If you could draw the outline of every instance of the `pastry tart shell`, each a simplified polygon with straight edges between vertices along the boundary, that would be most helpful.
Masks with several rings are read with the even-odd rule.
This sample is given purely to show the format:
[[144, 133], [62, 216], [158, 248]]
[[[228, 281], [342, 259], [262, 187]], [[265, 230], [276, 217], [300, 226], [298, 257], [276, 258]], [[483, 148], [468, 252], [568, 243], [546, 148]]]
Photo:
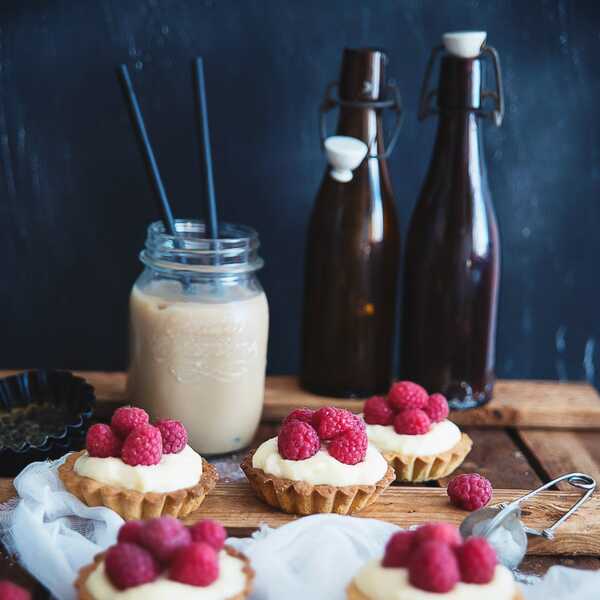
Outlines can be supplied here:
[[66, 489], [80, 500], [90, 507], [104, 506], [111, 509], [126, 520], [149, 519], [167, 515], [179, 518], [185, 517], [198, 508], [215, 485], [218, 479], [218, 473], [212, 465], [202, 458], [202, 473], [197, 484], [193, 486], [170, 492], [161, 493], [153, 492], [142, 492], [112, 485], [102, 483], [91, 478], [79, 475], [74, 469], [75, 463], [84, 451], [69, 454], [66, 460], [59, 468], [59, 475]]

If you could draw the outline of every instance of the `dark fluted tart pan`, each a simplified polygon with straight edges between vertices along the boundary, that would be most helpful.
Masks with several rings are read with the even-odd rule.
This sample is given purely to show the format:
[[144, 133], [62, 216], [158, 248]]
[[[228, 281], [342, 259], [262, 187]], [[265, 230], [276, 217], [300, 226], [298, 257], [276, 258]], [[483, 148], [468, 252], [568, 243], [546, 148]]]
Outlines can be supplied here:
[[81, 448], [95, 405], [95, 395], [93, 387], [82, 378], [65, 371], [39, 369], [20, 373], [0, 380], [0, 474], [4, 476], [14, 475], [26, 465], [32, 461], [56, 458], [70, 451]]

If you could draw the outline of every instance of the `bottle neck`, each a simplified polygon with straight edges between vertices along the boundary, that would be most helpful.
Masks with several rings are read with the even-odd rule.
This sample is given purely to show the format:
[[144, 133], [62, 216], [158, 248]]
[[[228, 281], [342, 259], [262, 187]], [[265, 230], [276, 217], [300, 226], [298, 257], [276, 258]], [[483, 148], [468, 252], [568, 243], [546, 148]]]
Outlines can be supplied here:
[[456, 173], [463, 173], [470, 178], [482, 178], [487, 186], [480, 117], [478, 111], [481, 107], [481, 95], [483, 72], [480, 58], [465, 59], [447, 55], [442, 61], [438, 91], [439, 122], [434, 149], [433, 160], [433, 169], [449, 169]]
[[[388, 59], [382, 50], [373, 48], [364, 48], [354, 49], [346, 48], [344, 52], [339, 83], [339, 94], [341, 100], [356, 102], [366, 102], [383, 100], [386, 92], [386, 77], [385, 70]], [[337, 134], [357, 138], [366, 143], [372, 153], [383, 152], [383, 142], [381, 116], [381, 109], [341, 106], [337, 130]]]

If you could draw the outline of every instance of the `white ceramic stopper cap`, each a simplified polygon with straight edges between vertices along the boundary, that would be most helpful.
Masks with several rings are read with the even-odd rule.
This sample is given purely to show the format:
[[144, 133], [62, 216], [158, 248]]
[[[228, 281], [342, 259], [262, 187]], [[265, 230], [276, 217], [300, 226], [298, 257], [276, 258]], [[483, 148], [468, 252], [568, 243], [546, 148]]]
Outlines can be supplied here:
[[459, 31], [457, 32], [450, 32], [443, 34], [442, 40], [445, 47], [448, 52], [456, 56], [463, 58], [474, 58], [478, 56], [486, 39], [487, 33], [484, 31]]
[[368, 148], [364, 142], [356, 138], [348, 136], [331, 136], [325, 140], [324, 145], [328, 162], [332, 168], [330, 172], [331, 177], [337, 181], [345, 183], [351, 181], [353, 177], [352, 171], [360, 165], [367, 154]]

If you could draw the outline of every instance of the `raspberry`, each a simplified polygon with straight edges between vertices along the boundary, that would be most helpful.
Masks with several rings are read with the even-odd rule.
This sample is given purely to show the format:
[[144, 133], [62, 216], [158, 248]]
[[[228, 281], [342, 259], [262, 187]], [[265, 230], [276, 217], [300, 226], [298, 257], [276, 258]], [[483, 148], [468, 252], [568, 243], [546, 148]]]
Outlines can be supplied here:
[[30, 592], [23, 588], [7, 580], [2, 580], [0, 583], [0, 600], [31, 600]]
[[447, 486], [447, 493], [452, 503], [458, 507], [470, 511], [474, 511], [487, 505], [491, 499], [493, 490], [490, 481], [484, 477], [476, 473], [460, 475], [452, 479]]
[[320, 441], [317, 433], [312, 426], [307, 423], [300, 421], [290, 421], [281, 427], [278, 436], [278, 449], [280, 454], [284, 459], [293, 460], [302, 460], [312, 457], [320, 448]]
[[114, 413], [111, 420], [111, 426], [115, 434], [124, 440], [132, 430], [139, 426], [149, 424], [149, 415], [143, 409], [129, 406], [125, 407], [118, 408]]
[[218, 577], [219, 573], [218, 557], [216, 551], [208, 544], [202, 542], [200, 543], [191, 543], [178, 549], [172, 558], [169, 576], [170, 579], [185, 584], [197, 586], [207, 586], [214, 582]]
[[456, 551], [462, 581], [466, 583], [481, 584], [489, 583], [493, 579], [497, 563], [497, 554], [485, 538], [471, 537], [460, 547]]
[[411, 531], [400, 531], [393, 535], [387, 543], [384, 556], [382, 563], [382, 567], [392, 568], [407, 567], [414, 542], [415, 532]]
[[444, 421], [449, 416], [449, 407], [446, 398], [441, 394], [437, 393], [430, 396], [424, 410], [432, 422], [436, 423]]
[[131, 543], [135, 544], [139, 543], [139, 538], [141, 530], [144, 528], [144, 523], [141, 521], [132, 520], [125, 523], [120, 529], [118, 533], [117, 541], [120, 543]]
[[160, 462], [162, 455], [162, 437], [159, 429], [151, 425], [142, 425], [133, 430], [124, 441], [121, 455], [123, 462], [132, 466], [143, 465], [148, 466], [156, 464]]
[[388, 401], [393, 410], [400, 411], [410, 409], [422, 409], [426, 406], [428, 399], [428, 395], [425, 389], [418, 384], [408, 381], [401, 381], [392, 385], [388, 395]]
[[293, 410], [284, 420], [283, 423], [284, 424], [295, 420], [305, 422], [312, 425], [312, 421], [315, 411], [307, 408], [301, 408]]
[[364, 405], [363, 412], [366, 423], [374, 425], [390, 425], [393, 423], [394, 413], [387, 401], [383, 396], [373, 396], [366, 401]]
[[415, 533], [415, 546], [428, 541], [434, 541], [443, 543], [453, 548], [460, 546], [462, 543], [462, 537], [457, 527], [449, 523], [443, 522], [429, 523], [418, 528]]
[[161, 563], [167, 563], [173, 554], [179, 547], [187, 545], [191, 542], [191, 533], [182, 523], [175, 518], [170, 516], [165, 516], [147, 521], [139, 535], [139, 544], [151, 552], [154, 557]]
[[436, 593], [446, 593], [452, 590], [460, 580], [460, 574], [457, 560], [450, 546], [442, 542], [431, 540], [416, 546], [409, 559], [409, 580], [412, 585], [420, 589]]
[[102, 458], [113, 457], [120, 457], [122, 444], [121, 440], [116, 436], [108, 425], [104, 424], [94, 424], [88, 430], [86, 437], [86, 448], [90, 456]]
[[113, 585], [120, 590], [136, 586], [154, 581], [157, 577], [159, 573], [159, 568], [158, 564], [152, 555], [146, 550], [134, 544], [128, 543], [120, 543], [109, 548], [106, 554], [105, 561], [106, 572]]
[[352, 465], [362, 462], [366, 454], [368, 443], [368, 439], [365, 432], [357, 429], [351, 429], [339, 434], [329, 443], [328, 450], [329, 454], [342, 463]]
[[428, 416], [423, 410], [417, 409], [407, 409], [397, 414], [394, 420], [394, 429], [398, 434], [415, 435], [421, 435], [426, 433], [430, 430], [431, 422]]
[[324, 407], [315, 412], [313, 419], [313, 424], [321, 440], [330, 440], [339, 434], [349, 429], [356, 428], [357, 424], [356, 416], [348, 410], [331, 407]]
[[213, 547], [216, 551], [220, 551], [224, 546], [227, 535], [225, 528], [215, 520], [206, 519], [197, 523], [190, 528], [191, 537], [193, 542], [203, 542]]
[[163, 454], [175, 454], [181, 452], [187, 444], [188, 438], [187, 430], [180, 421], [172, 420], [164, 420], [156, 422], [156, 427], [160, 430], [163, 446]]

